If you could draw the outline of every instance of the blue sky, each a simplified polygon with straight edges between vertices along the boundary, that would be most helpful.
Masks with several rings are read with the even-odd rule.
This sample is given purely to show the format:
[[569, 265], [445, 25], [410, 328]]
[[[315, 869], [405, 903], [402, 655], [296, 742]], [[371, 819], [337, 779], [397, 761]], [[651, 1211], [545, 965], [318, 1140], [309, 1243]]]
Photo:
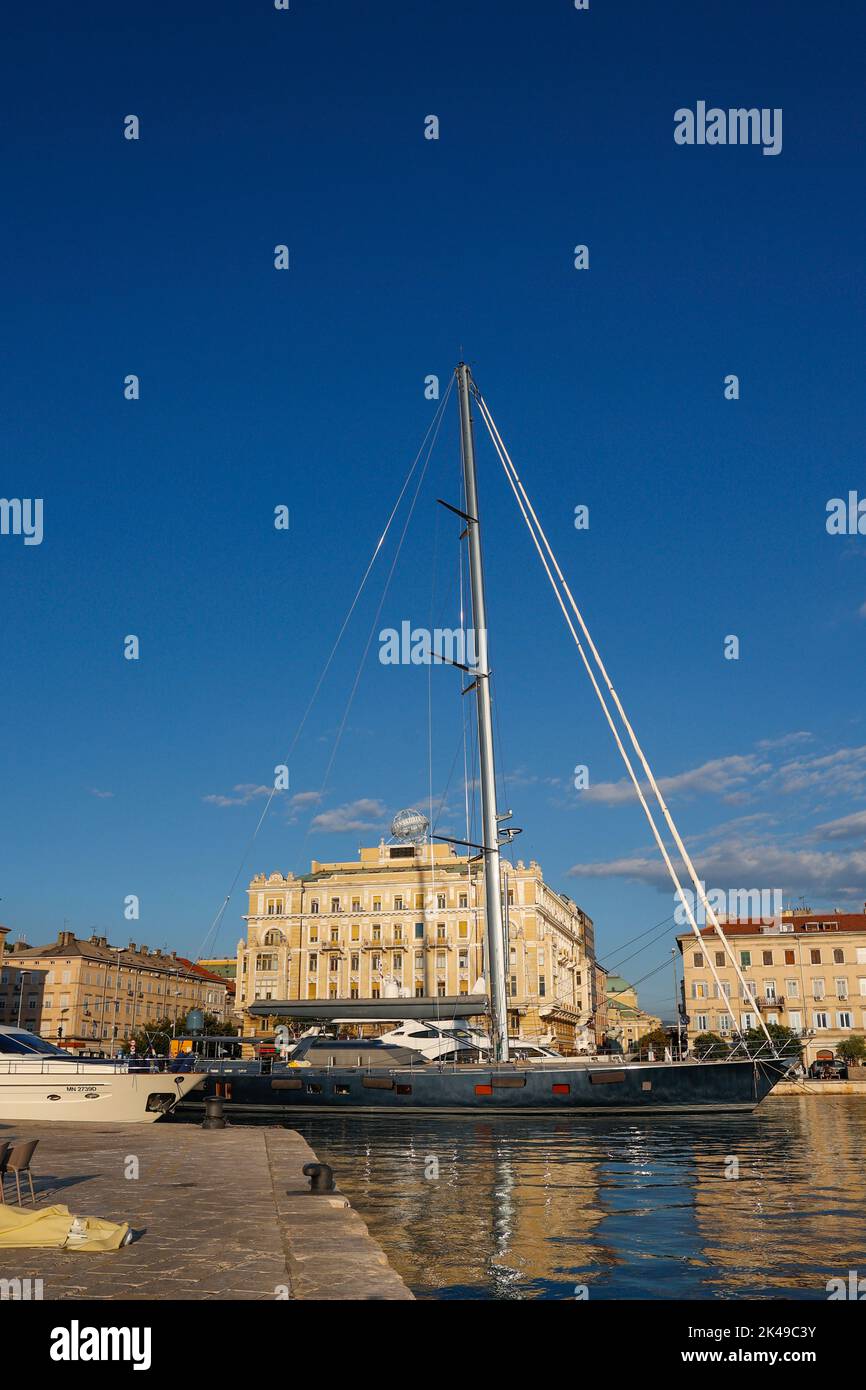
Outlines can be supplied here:
[[[196, 953], [238, 869], [276, 763], [281, 761], [432, 413], [424, 377], [447, 378], [463, 349], [537, 507], [708, 885], [776, 888], [814, 904], [861, 906], [866, 894], [864, 677], [866, 537], [827, 535], [827, 500], [866, 488], [863, 463], [863, 13], [846, 3], [682, 4], [462, 4], [293, 2], [287, 13], [259, 0], [174, 7], [48, 6], [10, 21], [3, 89], [7, 222], [3, 496], [45, 499], [43, 544], [0, 535], [4, 629], [0, 921], [37, 943], [64, 925]], [[638, 805], [621, 794], [618, 758], [490, 447], [478, 437], [503, 792], [524, 832], [516, 850], [596, 918], [600, 957], [617, 967], [626, 942], [673, 911]], [[393, 554], [386, 544], [291, 760], [291, 792], [275, 800], [242, 872], [296, 869], [373, 844], [398, 807], [428, 802], [428, 671], [379, 665], [374, 640], [327, 783], [324, 776]], [[457, 422], [452, 399], [378, 623], [454, 623], [455, 528], [434, 498], [458, 499]], [[698, 103], [783, 109], [783, 150], [675, 145], [674, 111]], [[433, 791], [442, 830], [463, 828], [458, 767], [460, 700], [451, 670], [432, 671]], [[637, 979], [664, 960], [673, 939], [657, 934], [622, 970]], [[236, 891], [215, 946], [233, 950], [245, 901]], [[667, 1007], [669, 971], [641, 989], [644, 1002]], [[140, 375], [141, 399], [123, 400], [126, 374]], [[572, 789], [575, 764], [590, 767], [590, 790]], [[290, 246], [291, 269], [274, 270], [274, 245]], [[140, 661], [122, 658], [127, 633], [140, 637]], [[572, 268], [577, 243], [590, 246], [590, 270]], [[726, 374], [740, 376], [740, 400], [723, 399]], [[140, 897], [141, 920], [124, 921], [126, 895]], [[723, 659], [725, 635], [740, 637], [740, 660]], [[140, 140], [122, 138], [127, 114], [140, 116]], [[574, 530], [575, 505], [590, 507], [589, 530]], [[272, 526], [277, 504], [292, 512], [287, 533]], [[423, 139], [427, 115], [439, 116], [440, 139]]]

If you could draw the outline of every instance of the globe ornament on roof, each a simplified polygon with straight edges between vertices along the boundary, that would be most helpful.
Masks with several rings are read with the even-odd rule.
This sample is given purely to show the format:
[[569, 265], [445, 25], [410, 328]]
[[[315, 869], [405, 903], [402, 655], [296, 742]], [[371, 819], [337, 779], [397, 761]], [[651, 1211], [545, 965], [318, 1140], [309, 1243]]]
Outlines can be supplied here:
[[426, 840], [430, 821], [420, 812], [413, 809], [405, 809], [398, 812], [392, 821], [391, 828], [392, 837], [397, 841], [403, 843], [420, 844]]

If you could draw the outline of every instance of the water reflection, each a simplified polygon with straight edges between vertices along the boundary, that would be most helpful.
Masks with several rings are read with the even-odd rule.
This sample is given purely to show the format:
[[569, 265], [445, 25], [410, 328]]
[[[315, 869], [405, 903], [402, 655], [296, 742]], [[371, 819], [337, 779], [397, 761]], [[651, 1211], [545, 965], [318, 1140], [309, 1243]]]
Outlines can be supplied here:
[[301, 1117], [291, 1123], [337, 1171], [340, 1183], [415, 1294], [430, 1298], [574, 1298], [577, 1286], [587, 1285], [590, 1298], [826, 1298], [826, 1280], [855, 1268], [866, 1272], [866, 1188], [863, 1153], [866, 1136], [866, 1106], [856, 1097], [771, 1097], [752, 1116], [568, 1121], [502, 1117]]

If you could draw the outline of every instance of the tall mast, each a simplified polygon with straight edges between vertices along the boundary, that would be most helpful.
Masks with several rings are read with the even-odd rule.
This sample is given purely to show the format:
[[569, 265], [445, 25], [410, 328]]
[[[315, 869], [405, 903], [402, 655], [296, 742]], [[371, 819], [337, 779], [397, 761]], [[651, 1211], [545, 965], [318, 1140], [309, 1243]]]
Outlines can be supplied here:
[[475, 647], [477, 716], [479, 741], [486, 920], [486, 968], [491, 1006], [494, 1055], [500, 1062], [508, 1059], [508, 1028], [505, 945], [503, 925], [494, 751], [489, 674], [488, 633], [482, 557], [470, 391], [471, 376], [468, 367], [461, 361], [457, 369], [466, 511], [470, 566], [470, 580]]

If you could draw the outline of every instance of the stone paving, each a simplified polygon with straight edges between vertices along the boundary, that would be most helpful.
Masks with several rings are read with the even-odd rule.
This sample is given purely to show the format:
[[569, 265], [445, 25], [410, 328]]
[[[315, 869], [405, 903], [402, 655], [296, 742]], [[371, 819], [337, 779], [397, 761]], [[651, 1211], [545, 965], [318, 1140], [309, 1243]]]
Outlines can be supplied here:
[[[412, 1295], [342, 1194], [311, 1195], [301, 1169], [316, 1156], [298, 1133], [277, 1127], [237, 1127], [205, 1132], [197, 1125], [161, 1122], [147, 1125], [44, 1124], [0, 1124], [0, 1140], [40, 1139], [32, 1164], [38, 1205], [65, 1204], [75, 1215], [92, 1215], [129, 1223], [135, 1235], [133, 1243], [114, 1253], [96, 1254], [59, 1250], [0, 1250], [0, 1279], [42, 1279], [43, 1299], [222, 1300], [337, 1299], [412, 1299]], [[15, 1200], [15, 1181], [6, 1180], [6, 1201]]]

